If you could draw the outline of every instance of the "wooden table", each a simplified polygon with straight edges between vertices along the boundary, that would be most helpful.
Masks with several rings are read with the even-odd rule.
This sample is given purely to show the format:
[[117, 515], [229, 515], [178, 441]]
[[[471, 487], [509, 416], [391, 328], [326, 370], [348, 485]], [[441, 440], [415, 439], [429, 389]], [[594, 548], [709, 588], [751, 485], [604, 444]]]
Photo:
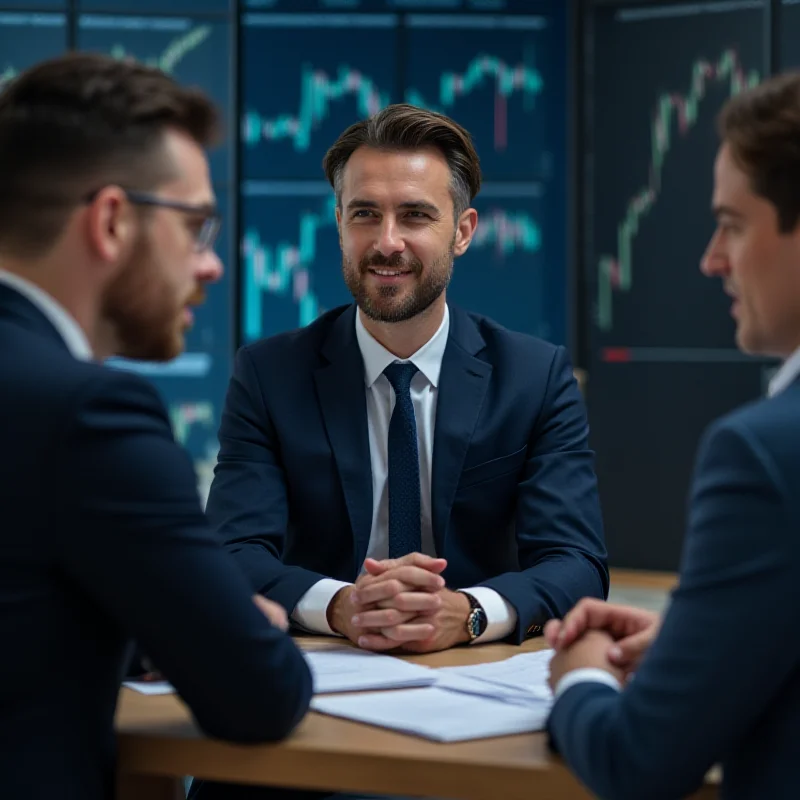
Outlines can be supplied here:
[[[517, 735], [459, 743], [445, 744], [310, 712], [289, 739], [279, 744], [252, 746], [229, 745], [203, 736], [192, 721], [184, 705], [174, 696], [145, 696], [123, 688], [117, 718], [119, 745], [118, 774], [118, 800], [172, 800], [183, 797], [181, 777], [188, 775], [227, 782], [314, 789], [476, 800], [530, 800], [534, 798], [581, 800], [591, 797], [559, 760], [548, 751], [545, 733]], [[497, 643], [408, 658], [431, 667], [463, 665], [493, 661], [545, 647], [541, 637], [527, 641], [521, 648]], [[342, 640], [310, 637], [297, 639], [301, 647], [314, 648], [340, 645]], [[716, 798], [716, 789], [711, 784], [694, 797]]]

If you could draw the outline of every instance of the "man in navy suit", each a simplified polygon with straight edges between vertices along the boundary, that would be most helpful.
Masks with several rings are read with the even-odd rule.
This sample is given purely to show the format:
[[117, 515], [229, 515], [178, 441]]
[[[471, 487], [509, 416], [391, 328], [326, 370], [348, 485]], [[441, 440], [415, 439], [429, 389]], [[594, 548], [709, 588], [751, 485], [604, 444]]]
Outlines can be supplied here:
[[205, 284], [220, 278], [221, 266], [211, 247], [219, 224], [204, 151], [217, 124], [215, 110], [201, 93], [182, 88], [159, 71], [101, 56], [72, 54], [40, 65], [17, 77], [0, 96], [0, 433], [4, 451], [0, 464], [0, 771], [4, 795], [19, 800], [110, 800], [114, 793], [114, 708], [134, 638], [174, 685], [208, 735], [240, 742], [270, 741], [286, 736], [303, 716], [310, 702], [311, 678], [303, 657], [285, 632], [285, 612], [253, 593], [244, 575], [216, 540], [202, 512], [191, 461], [173, 439], [165, 407], [152, 387], [138, 376], [97, 363], [113, 354], [142, 360], [169, 361], [180, 353], [192, 306], [201, 301]]
[[724, 798], [797, 798], [800, 794], [800, 647], [797, 636], [800, 615], [800, 295], [800, 74], [774, 78], [730, 101], [720, 117], [721, 144], [715, 166], [713, 205], [718, 225], [701, 263], [703, 273], [722, 279], [737, 326], [737, 342], [742, 351], [785, 359], [770, 385], [769, 398], [748, 405], [711, 424], [699, 448], [691, 496], [687, 532], [678, 585], [663, 621], [642, 611], [584, 601], [562, 620], [548, 623], [546, 636], [557, 652], [552, 661], [551, 680], [557, 698], [548, 724], [554, 746], [589, 789], [601, 798], [667, 800], [685, 797], [698, 787], [713, 764], [722, 764]]
[[605, 598], [608, 585], [604, 539], [584, 405], [565, 349], [506, 329], [491, 320], [446, 303], [446, 291], [456, 259], [467, 250], [479, 220], [471, 204], [481, 185], [479, 161], [467, 131], [445, 116], [400, 103], [348, 128], [326, 154], [324, 167], [336, 197], [343, 275], [356, 303], [329, 311], [304, 329], [279, 334], [239, 350], [221, 425], [219, 458], [206, 512], [258, 592], [284, 606], [297, 626], [316, 633], [339, 634], [368, 649], [428, 652], [462, 644], [505, 639], [519, 644], [585, 596]]

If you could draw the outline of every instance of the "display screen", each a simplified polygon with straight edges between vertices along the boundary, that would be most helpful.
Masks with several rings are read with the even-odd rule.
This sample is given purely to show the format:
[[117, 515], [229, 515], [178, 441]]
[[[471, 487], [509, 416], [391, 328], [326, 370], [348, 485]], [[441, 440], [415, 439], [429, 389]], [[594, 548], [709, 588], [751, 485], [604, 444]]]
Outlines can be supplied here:
[[743, 354], [736, 348], [734, 320], [720, 281], [702, 276], [699, 263], [716, 225], [711, 210], [714, 161], [719, 145], [715, 119], [726, 100], [760, 81], [763, 58], [763, 4], [749, 0], [597, 8], [594, 13], [588, 122], [591, 132], [587, 273], [591, 309], [589, 387], [590, 420], [610, 551], [620, 566], [676, 570], [685, 526], [686, 494], [700, 436], [713, 419], [763, 393], [766, 365]]

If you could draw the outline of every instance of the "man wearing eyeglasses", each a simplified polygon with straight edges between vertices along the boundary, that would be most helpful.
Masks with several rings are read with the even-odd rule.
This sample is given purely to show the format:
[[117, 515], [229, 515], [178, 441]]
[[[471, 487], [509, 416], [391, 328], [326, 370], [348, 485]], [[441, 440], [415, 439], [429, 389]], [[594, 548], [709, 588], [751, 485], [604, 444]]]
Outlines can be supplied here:
[[98, 364], [111, 355], [159, 362], [177, 357], [206, 286], [220, 278], [223, 267], [211, 248], [219, 226], [204, 148], [212, 142], [217, 123], [215, 109], [201, 93], [182, 88], [160, 71], [95, 55], [73, 54], [42, 64], [19, 76], [0, 95], [0, 437], [4, 449], [0, 465], [0, 764], [0, 795], [22, 800], [51, 800], [56, 797], [107, 800], [113, 796], [113, 717], [131, 640], [136, 640], [182, 696], [202, 729], [212, 736], [239, 742], [270, 741], [289, 734], [311, 702], [311, 676], [302, 655], [287, 635], [284, 610], [253, 593], [239, 568], [214, 537], [202, 512], [190, 458], [174, 441], [165, 409], [153, 387], [137, 375]]

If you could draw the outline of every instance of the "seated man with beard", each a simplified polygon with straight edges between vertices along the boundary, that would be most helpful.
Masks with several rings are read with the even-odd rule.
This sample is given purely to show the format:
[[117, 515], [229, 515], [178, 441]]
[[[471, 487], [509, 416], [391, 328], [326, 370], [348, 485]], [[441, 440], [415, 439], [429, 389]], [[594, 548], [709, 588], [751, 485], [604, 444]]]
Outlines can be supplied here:
[[308, 710], [312, 679], [302, 655], [285, 632], [285, 612], [252, 592], [240, 569], [214, 538], [201, 508], [191, 461], [173, 438], [165, 408], [153, 388], [140, 377], [96, 363], [112, 355], [157, 361], [173, 359], [181, 351], [191, 300], [222, 272], [211, 247], [219, 224], [204, 151], [217, 125], [216, 111], [202, 94], [182, 88], [158, 70], [95, 55], [73, 54], [41, 64], [16, 78], [0, 96], [0, 437], [5, 450], [0, 465], [0, 755], [1, 795], [20, 800], [108, 800], [114, 795], [114, 712], [131, 640], [135, 638], [174, 685], [208, 735], [240, 742], [272, 741], [288, 734]]
[[345, 637], [366, 649], [424, 652], [502, 639], [519, 644], [586, 596], [605, 598], [608, 587], [605, 544], [584, 404], [565, 349], [503, 328], [494, 321], [447, 303], [446, 292], [456, 258], [466, 252], [479, 221], [471, 204], [481, 185], [479, 161], [468, 133], [448, 117], [401, 103], [347, 129], [327, 153], [323, 167], [335, 193], [344, 279], [356, 302], [330, 311], [305, 328], [268, 338], [239, 350], [222, 420], [219, 460], [207, 507], [210, 520], [259, 593], [283, 606], [300, 629]]

